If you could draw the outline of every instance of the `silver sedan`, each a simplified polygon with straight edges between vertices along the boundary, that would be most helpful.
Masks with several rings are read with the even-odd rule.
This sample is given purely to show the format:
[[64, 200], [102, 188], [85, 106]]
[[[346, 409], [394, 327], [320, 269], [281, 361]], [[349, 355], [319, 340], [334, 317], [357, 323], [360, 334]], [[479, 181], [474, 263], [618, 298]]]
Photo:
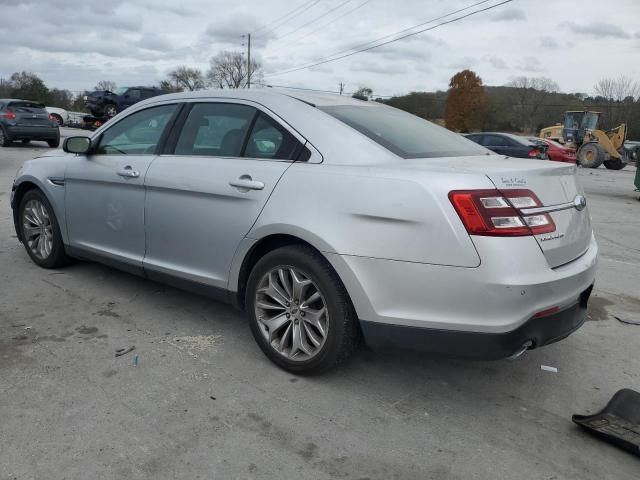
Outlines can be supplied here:
[[470, 141], [422, 119], [384, 105], [339, 96], [261, 89], [194, 92], [156, 97], [136, 104], [107, 123], [90, 137], [68, 137], [62, 151], [26, 162], [18, 173], [11, 193], [17, 236], [34, 262], [45, 268], [58, 268], [74, 258], [98, 261], [133, 273], [226, 300], [245, 310], [258, 346], [280, 367], [299, 373], [320, 371], [348, 357], [362, 337], [367, 343], [488, 359], [506, 358], [563, 338], [582, 325], [595, 274], [597, 250], [582, 189], [576, 179], [575, 166], [501, 157]]

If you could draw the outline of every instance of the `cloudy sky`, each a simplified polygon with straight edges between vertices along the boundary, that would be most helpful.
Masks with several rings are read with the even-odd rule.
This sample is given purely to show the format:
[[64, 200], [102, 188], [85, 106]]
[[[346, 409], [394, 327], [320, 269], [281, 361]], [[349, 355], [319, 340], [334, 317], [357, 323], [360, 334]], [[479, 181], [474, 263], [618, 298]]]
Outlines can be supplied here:
[[[361, 85], [368, 85], [379, 95], [389, 95], [416, 90], [446, 89], [449, 77], [462, 68], [472, 68], [490, 85], [502, 85], [517, 75], [552, 77], [564, 91], [592, 93], [595, 82], [602, 77], [624, 75], [640, 80], [640, 0], [618, 0], [610, 10], [602, 0], [515, 0], [497, 8], [370, 51], [303, 70], [275, 75], [317, 60], [401, 31], [479, 2], [475, 0], [73, 0], [0, 0], [0, 77], [8, 77], [12, 72], [25, 70], [37, 73], [51, 87], [65, 88], [76, 91], [91, 88], [101, 79], [113, 80], [120, 86], [158, 83], [174, 66], [187, 65], [207, 70], [209, 58], [222, 50], [242, 50], [242, 33], [253, 32], [253, 54], [264, 63], [265, 83], [334, 90], [342, 80], [348, 93]], [[426, 27], [502, 1], [489, 0], [476, 7], [421, 27]], [[293, 11], [283, 22], [277, 19]]]

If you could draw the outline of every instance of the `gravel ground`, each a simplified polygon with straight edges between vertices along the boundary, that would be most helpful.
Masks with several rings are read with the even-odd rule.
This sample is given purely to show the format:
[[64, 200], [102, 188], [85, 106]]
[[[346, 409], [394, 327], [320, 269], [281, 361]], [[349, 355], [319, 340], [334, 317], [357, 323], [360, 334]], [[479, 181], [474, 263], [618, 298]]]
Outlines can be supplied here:
[[[345, 366], [321, 377], [299, 378], [275, 368], [260, 352], [242, 315], [228, 306], [95, 264], [81, 263], [57, 272], [36, 268], [14, 236], [9, 203], [11, 181], [20, 163], [47, 150], [36, 144], [0, 149], [0, 479], [205, 479], [328, 478], [361, 479], [638, 479], [640, 459], [585, 434], [571, 423], [571, 414], [598, 411], [619, 388], [640, 388], [640, 327], [620, 323], [613, 315], [640, 318], [640, 194], [633, 191], [633, 166], [620, 171], [581, 170], [601, 251], [597, 282], [586, 325], [563, 342], [530, 352], [515, 362], [470, 362], [415, 354], [361, 351]], [[114, 349], [135, 344], [135, 352], [114, 359]], [[558, 367], [558, 373], [541, 371], [541, 364]]]

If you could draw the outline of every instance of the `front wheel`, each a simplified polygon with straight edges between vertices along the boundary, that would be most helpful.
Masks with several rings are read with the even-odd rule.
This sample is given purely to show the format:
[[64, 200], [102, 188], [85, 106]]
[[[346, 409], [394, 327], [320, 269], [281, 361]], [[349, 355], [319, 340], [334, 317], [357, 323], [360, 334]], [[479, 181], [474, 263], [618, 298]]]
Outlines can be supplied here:
[[616, 170], [620, 170], [624, 168], [627, 164], [620, 158], [616, 158], [618, 159], [613, 159], [604, 161], [604, 166], [608, 169]]
[[283, 369], [300, 374], [316, 373], [331, 367], [348, 357], [356, 347], [359, 335], [355, 313], [342, 283], [328, 262], [317, 252], [306, 246], [289, 246], [272, 251], [259, 260], [251, 272], [247, 286], [245, 303], [253, 336], [266, 356]]
[[21, 200], [19, 207], [19, 225], [22, 241], [29, 256], [36, 264], [44, 268], [57, 268], [69, 263], [69, 258], [65, 252], [59, 226], [52, 207], [42, 192], [34, 189], [27, 192]]
[[578, 150], [576, 155], [579, 164], [586, 168], [598, 168], [603, 162], [605, 158], [605, 151], [598, 143], [584, 143]]
[[1, 126], [0, 127], [0, 146], [5, 147], [6, 147], [10, 146], [12, 142], [8, 135], [5, 132]]

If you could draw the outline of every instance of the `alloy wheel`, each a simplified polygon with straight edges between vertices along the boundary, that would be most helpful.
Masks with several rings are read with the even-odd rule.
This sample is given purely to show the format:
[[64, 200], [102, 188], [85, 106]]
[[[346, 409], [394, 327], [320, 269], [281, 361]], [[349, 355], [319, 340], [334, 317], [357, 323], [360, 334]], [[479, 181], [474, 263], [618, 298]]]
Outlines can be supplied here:
[[32, 253], [40, 260], [46, 260], [50, 255], [53, 249], [54, 244], [53, 235], [53, 227], [46, 206], [41, 202], [37, 200], [29, 200], [24, 208], [22, 218], [24, 241]]
[[260, 330], [265, 339], [275, 351], [289, 360], [298, 361], [305, 361], [314, 357], [319, 353], [326, 341], [329, 327], [329, 316], [326, 302], [318, 286], [306, 275], [297, 269], [290, 267], [278, 267], [271, 270], [263, 276], [258, 285], [255, 302], [255, 312]]

